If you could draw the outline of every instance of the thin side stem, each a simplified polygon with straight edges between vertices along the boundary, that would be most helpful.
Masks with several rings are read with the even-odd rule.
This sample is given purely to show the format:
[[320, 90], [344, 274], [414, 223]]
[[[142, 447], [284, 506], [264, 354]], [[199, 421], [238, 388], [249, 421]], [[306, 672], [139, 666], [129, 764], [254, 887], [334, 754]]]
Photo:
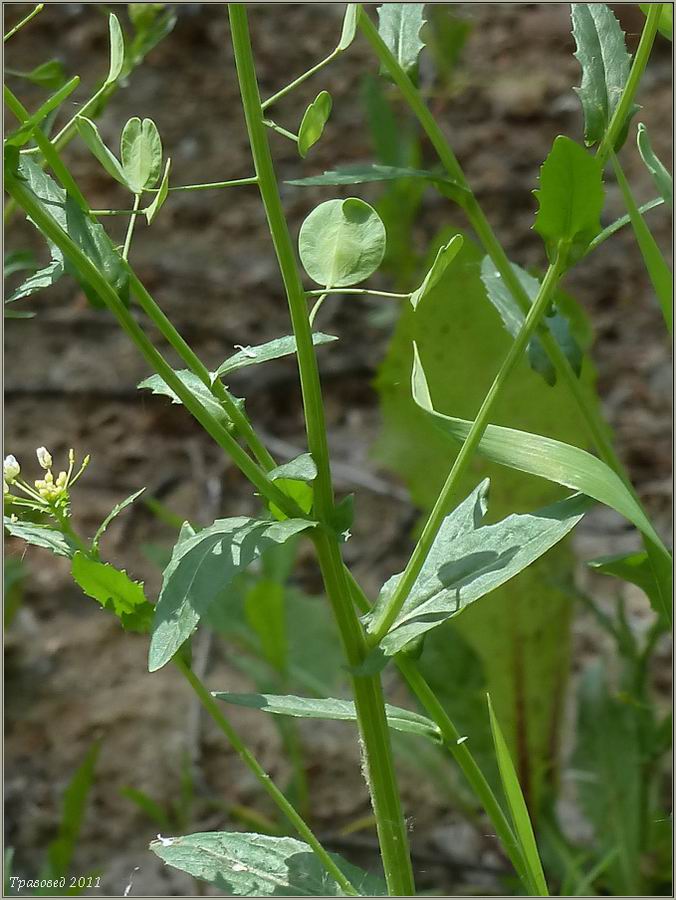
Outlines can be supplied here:
[[8, 172], [5, 179], [5, 188], [18, 204], [31, 218], [42, 233], [57, 246], [80, 273], [93, 287], [153, 369], [176, 394], [189, 412], [197, 419], [208, 434], [230, 455], [237, 466], [262, 495], [289, 514], [296, 515], [292, 510], [295, 505], [240, 446], [234, 438], [185, 387], [172, 368], [151, 342], [122, 302], [116, 292], [94, 265], [22, 183]]
[[261, 104], [261, 109], [264, 111], [289, 93], [296, 87], [314, 75], [339, 56], [342, 51], [338, 47], [325, 58], [285, 87], [269, 98]]
[[[122, 255], [123, 260], [127, 261], [128, 259], [130, 249], [136, 222], [136, 215], [132, 215], [127, 228]], [[137, 213], [140, 204], [141, 194], [139, 193], [134, 195], [133, 213]]]
[[599, 146], [596, 157], [605, 165], [625, 124], [632, 107], [641, 79], [649, 59], [653, 44], [657, 33], [662, 7], [662, 3], [650, 3], [649, 9], [635, 56], [619, 102], [614, 112], [606, 132]]
[[530, 339], [535, 332], [549, 304], [565, 266], [565, 255], [560, 251], [555, 262], [550, 265], [534, 302], [483, 402], [431, 512], [405, 569], [388, 603], [370, 626], [372, 645], [376, 644], [385, 636], [396, 619], [420, 572], [449, 508], [452, 497], [473, 456], [490, 421], [497, 400], [500, 396], [509, 376], [524, 352]]
[[[622, 216], [602, 230], [590, 243], [584, 255], [587, 256], [595, 250], [609, 238], [631, 222], [628, 214], [627, 214]], [[643, 214], [665, 203], [664, 198], [658, 197], [638, 207], [638, 211]]]
[[336, 294], [377, 296], [395, 299], [410, 299], [411, 293], [398, 293], [362, 288], [326, 288], [319, 290], [311, 290], [306, 292], [306, 295], [310, 297]]
[[271, 120], [263, 119], [263, 124], [275, 132], [295, 143], [298, 143], [298, 136], [289, 131]]
[[98, 217], [128, 216], [134, 216], [143, 214], [143, 211], [137, 209], [119, 210], [103, 209], [101, 210], [90, 210], [91, 214]]
[[[187, 185], [169, 187], [169, 192], [191, 191], [195, 191], [217, 189], [240, 186], [253, 185], [257, 183], [257, 176], [251, 176], [238, 179], [234, 179], [225, 181]], [[154, 193], [158, 192], [160, 188], [146, 189], [146, 190]]]
[[3, 38], [3, 43], [7, 42], [14, 35], [26, 25], [43, 10], [45, 3], [40, 3], [25, 17], [16, 24]]
[[310, 327], [312, 328], [316, 319], [317, 315], [321, 308], [325, 300], [328, 295], [328, 291], [324, 293], [321, 293], [310, 311], [308, 319]]
[[349, 896], [359, 896], [357, 889], [352, 885], [300, 815], [275, 784], [246, 745], [238, 733], [223, 713], [219, 705], [198, 677], [178, 654], [174, 659], [175, 664], [192, 688], [204, 708], [243, 762], [278, 808], [305, 842], [310, 846], [328, 873]]
[[[229, 11], [233, 46], [242, 101], [259, 188], [287, 296], [295, 336], [309, 448], [317, 467], [314, 510], [320, 522], [329, 523], [334, 505], [323, 405], [317, 362], [308, 317], [305, 293], [281, 202], [264, 122], [249, 34], [246, 7], [241, 4], [230, 4]], [[384, 870], [389, 892], [394, 895], [412, 896], [414, 888], [406, 828], [397, 786], [380, 679], [376, 675], [352, 678], [359, 731], [362, 739], [365, 772], [375, 812]], [[313, 536], [328, 597], [337, 621], [346, 658], [353, 669], [362, 663], [367, 653], [365, 636], [354, 610], [336, 537], [328, 526], [319, 528]]]

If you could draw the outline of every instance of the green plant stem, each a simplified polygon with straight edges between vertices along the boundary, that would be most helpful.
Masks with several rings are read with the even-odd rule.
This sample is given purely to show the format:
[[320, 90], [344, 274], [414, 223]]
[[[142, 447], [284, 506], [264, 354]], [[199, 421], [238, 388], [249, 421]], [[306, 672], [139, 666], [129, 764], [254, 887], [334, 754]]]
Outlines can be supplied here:
[[369, 626], [371, 644], [375, 645], [387, 634], [400, 612], [425, 562], [442, 523], [449, 510], [451, 500], [485, 432], [496, 405], [509, 376], [520, 359], [547, 309], [565, 266], [565, 251], [560, 250], [554, 263], [550, 265], [523, 325], [513, 342], [484, 400], [443, 486], [404, 571], [389, 601], [380, 614]]
[[648, 12], [639, 43], [630, 71], [619, 102], [614, 112], [605, 134], [598, 148], [596, 156], [604, 166], [613, 151], [618, 138], [625, 125], [643, 74], [649, 59], [653, 44], [657, 33], [662, 7], [662, 3], [652, 3]]
[[411, 293], [396, 293], [371, 289], [359, 288], [326, 288], [319, 290], [311, 290], [306, 292], [307, 296], [311, 297], [335, 294], [378, 296], [395, 299], [410, 299]]
[[45, 3], [40, 3], [25, 17], [16, 24], [3, 38], [3, 43], [5, 43], [43, 10]]
[[[238, 432], [251, 449], [262, 468], [269, 471], [276, 466], [276, 462], [267, 450], [253, 428], [247, 416], [234, 401], [220, 380], [212, 378], [206, 367], [180, 334], [169, 318], [165, 314], [132, 269], [128, 267], [131, 290], [145, 313], [189, 368], [214, 395], [219, 401]], [[285, 508], [289, 510], [289, 497]]]
[[290, 510], [290, 500], [240, 446], [223, 425], [215, 419], [184, 385], [172, 368], [151, 342], [122, 302], [117, 293], [96, 267], [33, 196], [32, 192], [11, 174], [7, 173], [4, 187], [30, 217], [42, 233], [59, 248], [76, 269], [91, 285], [115, 317], [153, 369], [176, 394], [189, 412], [197, 419], [208, 434], [230, 455], [237, 466], [262, 495], [285, 511]]
[[643, 260], [662, 312], [666, 327], [671, 336], [673, 330], [672, 275], [651, 232], [643, 219], [634, 199], [627, 179], [616, 155], [612, 152], [610, 156], [614, 171]]
[[312, 308], [309, 314], [308, 320], [311, 328], [312, 328], [316, 319], [317, 315], [321, 308], [325, 300], [328, 295], [328, 291], [320, 294]]
[[[8, 88], [5, 94], [5, 98], [9, 105], [11, 101], [14, 105], [12, 110], [17, 116], [17, 105], [20, 106], [23, 113], [27, 118], [23, 120], [23, 125], [39, 126], [49, 114], [59, 107], [73, 92], [79, 84], [80, 80], [79, 76], [75, 76], [68, 81], [57, 91], [51, 96], [30, 116], [24, 108]], [[7, 137], [12, 138], [11, 134]]]
[[[255, 185], [257, 182], [257, 176], [251, 176], [238, 179], [216, 182], [177, 186], [169, 187], [169, 192], [182, 191], [195, 191], [217, 189], [249, 185]], [[159, 189], [145, 189], [152, 192], [157, 192]]]
[[263, 124], [275, 132], [297, 144], [298, 142], [298, 136], [289, 131], [271, 120], [263, 119]]
[[[631, 222], [629, 214], [622, 216], [602, 230], [590, 243], [586, 250], [584, 255], [587, 256], [599, 247], [603, 243], [621, 229]], [[638, 209], [639, 213], [643, 214], [664, 204], [664, 198], [658, 197], [641, 205]]]
[[101, 217], [124, 216], [134, 216], [143, 214], [143, 211], [138, 209], [115, 210], [107, 209], [100, 210], [92, 210], [90, 211], [93, 216]]
[[285, 87], [260, 104], [263, 111], [264, 111], [289, 93], [294, 89], [332, 62], [336, 58], [340, 55], [342, 51], [338, 47], [325, 58]]
[[[129, 254], [136, 222], [136, 215], [132, 215], [127, 228], [122, 255], [123, 260], [127, 261]], [[136, 213], [139, 208], [141, 198], [141, 194], [139, 193], [134, 196], [133, 212]]]
[[174, 663], [190, 685], [204, 708], [227, 739], [242, 761], [252, 773], [268, 795], [294, 828], [302, 839], [308, 843], [329, 874], [340, 886], [345, 893], [351, 896], [359, 896], [358, 892], [315, 836], [310, 828], [280, 790], [276, 786], [226, 717], [218, 704], [198, 677], [178, 654], [174, 659]]
[[[319, 472], [315, 481], [314, 510], [320, 522], [329, 523], [334, 506], [324, 414], [317, 362], [308, 318], [305, 294], [280, 198], [264, 123], [249, 34], [246, 9], [243, 4], [229, 4], [232, 39], [242, 101], [259, 188], [287, 296], [295, 338], [309, 447]], [[359, 731], [362, 739], [365, 771], [376, 816], [383, 865], [389, 892], [394, 895], [412, 896], [414, 889], [407, 833], [397, 786], [380, 679], [376, 675], [352, 678]], [[319, 527], [313, 537], [328, 597], [335, 615], [348, 663], [354, 668], [360, 665], [367, 653], [365, 635], [354, 611], [337, 540], [329, 527]]]

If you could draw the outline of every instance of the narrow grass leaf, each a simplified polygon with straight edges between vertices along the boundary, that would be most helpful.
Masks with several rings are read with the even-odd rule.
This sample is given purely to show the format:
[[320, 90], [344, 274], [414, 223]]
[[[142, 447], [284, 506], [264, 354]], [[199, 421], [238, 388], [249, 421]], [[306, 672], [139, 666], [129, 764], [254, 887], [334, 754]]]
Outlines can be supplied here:
[[47, 851], [50, 878], [61, 878], [69, 875], [74, 854], [85, 817], [89, 797], [94, 781], [95, 769], [101, 747], [97, 740], [88, 750], [84, 759], [73, 775], [64, 792], [61, 818], [56, 839], [49, 844]]
[[120, 156], [123, 170], [129, 187], [135, 194], [139, 194], [145, 188], [153, 187], [156, 183], [160, 176], [162, 163], [162, 146], [160, 136], [156, 124], [150, 119], [146, 118], [142, 121], [137, 117], [132, 117], [125, 125], [121, 135], [120, 148]]
[[288, 645], [286, 629], [284, 588], [280, 583], [268, 578], [260, 578], [246, 594], [244, 600], [244, 605], [246, 620], [258, 637], [263, 655], [273, 668], [283, 676], [287, 671], [288, 657]]
[[[161, 837], [151, 843], [150, 848], [158, 857], [170, 865], [213, 885], [226, 895], [257, 897], [277, 896], [300, 897], [310, 896], [325, 897], [345, 896], [343, 891], [331, 876], [327, 873], [309, 845], [289, 837], [275, 837], [251, 833], [221, 832], [206, 832], [177, 837]], [[363, 896], [386, 896], [386, 889], [381, 880], [346, 862], [339, 856], [330, 854], [340, 869]]]
[[534, 192], [539, 202], [534, 228], [544, 239], [550, 261], [555, 260], [560, 244], [568, 245], [568, 262], [574, 262], [583, 254], [591, 240], [601, 231], [600, 217], [604, 201], [601, 163], [574, 141], [560, 134], [555, 140], [549, 154], [541, 167], [539, 179], [540, 187]]
[[5, 138], [4, 143], [6, 147], [12, 146], [19, 147], [27, 143], [31, 138], [36, 128], [70, 96], [79, 84], [80, 78], [76, 76], [71, 79], [45, 102], [17, 129]]
[[416, 67], [420, 51], [425, 47], [424, 43], [420, 37], [420, 32], [425, 22], [423, 16], [424, 4], [416, 3], [392, 3], [388, 2], [378, 7], [379, 25], [378, 29], [380, 36], [405, 72], [409, 73]]
[[639, 211], [626, 178], [617, 158], [613, 154], [612, 161], [615, 173], [639, 248], [652, 285], [660, 305], [667, 330], [671, 334], [673, 330], [673, 281], [672, 274], [653, 236]]
[[432, 265], [419, 288], [411, 294], [410, 301], [414, 309], [437, 284], [452, 261], [461, 249], [463, 243], [463, 239], [462, 235], [458, 234], [452, 237], [447, 243], [439, 249]]
[[125, 49], [123, 33], [118, 19], [112, 12], [109, 16], [110, 61], [109, 70], [105, 83], [108, 85], [114, 83], [118, 78], [122, 70], [125, 54]]
[[[407, 167], [387, 165], [362, 163], [357, 163], [340, 167], [334, 170], [329, 170], [320, 175], [313, 176], [287, 181], [287, 184], [299, 186], [334, 185], [346, 185], [379, 182], [386, 182], [409, 178], [418, 179], [440, 184], [448, 184], [460, 189], [460, 185], [441, 173]], [[465, 192], [469, 194], [465, 187]]]
[[498, 766], [514, 829], [534, 890], [535, 896], [549, 896], [548, 890], [528, 811], [510, 754], [492, 705], [490, 695], [487, 695], [490, 721]]
[[153, 608], [146, 598], [143, 589], [143, 583], [132, 581], [124, 570], [119, 570], [110, 564], [92, 560], [79, 550], [73, 557], [71, 573], [74, 580], [88, 596], [98, 601], [103, 608], [113, 613], [120, 621], [125, 630], [145, 633], [149, 631], [153, 616]]
[[[625, 44], [625, 35], [610, 8], [605, 3], [573, 3], [571, 7], [573, 34], [577, 47], [575, 54], [582, 68], [582, 80], [580, 88], [574, 88], [582, 104], [585, 123], [585, 142], [589, 147], [600, 141], [603, 137], [622, 95], [630, 71], [631, 59]], [[638, 108], [635, 104], [627, 116], [618, 146], [625, 140], [630, 119]]]
[[327, 91], [321, 91], [305, 111], [298, 132], [298, 149], [301, 157], [305, 158], [312, 146], [318, 142], [322, 135], [332, 109], [332, 97]]
[[[349, 700], [300, 697], [291, 695], [241, 694], [226, 692], [213, 692], [214, 697], [228, 703], [261, 710], [272, 714], [296, 717], [348, 721], [357, 722], [355, 703]], [[442, 741], [439, 729], [431, 719], [412, 711], [386, 704], [386, 712], [388, 724], [394, 730], [416, 734], [430, 739], [438, 743]]]
[[171, 560], [164, 572], [162, 587], [156, 609], [149, 655], [149, 670], [154, 671], [165, 665], [192, 633], [217, 596], [225, 590], [235, 576], [268, 549], [313, 526], [312, 522], [300, 519], [287, 519], [281, 522], [240, 517], [215, 520], [212, 525], [176, 543]]
[[655, 154], [650, 141], [647, 129], [643, 123], [639, 123], [637, 131], [637, 144], [640, 156], [651, 175], [659, 193], [667, 204], [671, 207], [673, 206], [673, 180], [671, 175], [663, 164]]
[[[530, 514], [513, 514], [492, 525], [482, 525], [487, 509], [488, 479], [486, 479], [452, 512], [445, 518], [424, 564], [401, 610], [380, 646], [387, 655], [392, 655], [402, 650], [409, 642], [462, 612], [469, 605], [507, 582], [562, 540], [579, 522], [592, 503], [587, 497], [576, 495]], [[396, 574], [386, 582], [367, 621], [377, 623], [402, 576]]]
[[154, 220], [167, 199], [169, 190], [169, 176], [171, 168], [171, 158], [168, 158], [165, 165], [165, 169], [159, 189], [152, 202], [144, 211], [149, 226]]
[[[494, 462], [552, 481], [580, 492], [614, 509], [630, 521], [668, 556], [657, 533], [621, 479], [603, 462], [580, 448], [542, 436], [499, 426], [489, 425], [479, 445], [479, 452]], [[417, 405], [430, 414], [439, 428], [454, 439], [465, 441], [473, 422], [438, 413], [433, 407], [421, 362], [416, 347], [412, 378], [412, 394]]]
[[386, 247], [385, 227], [377, 212], [368, 204], [356, 197], [343, 200], [337, 199], [324, 202], [314, 209], [302, 224], [299, 235], [299, 252], [302, 264], [310, 277], [320, 285], [334, 288], [353, 285], [364, 280], [376, 271], [382, 261]]
[[[214, 373], [214, 377], [220, 377], [236, 370], [291, 355], [295, 355], [297, 351], [296, 337], [292, 335], [278, 338], [260, 345], [242, 347], [239, 351], [224, 361]], [[317, 346], [337, 341], [338, 337], [318, 332], [312, 334], [313, 345]]]

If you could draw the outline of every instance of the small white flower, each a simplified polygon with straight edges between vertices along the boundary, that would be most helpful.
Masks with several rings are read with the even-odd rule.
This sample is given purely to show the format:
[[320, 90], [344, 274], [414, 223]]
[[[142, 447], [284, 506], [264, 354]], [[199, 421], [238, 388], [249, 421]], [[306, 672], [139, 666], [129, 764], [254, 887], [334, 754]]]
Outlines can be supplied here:
[[7, 483], [11, 484], [20, 473], [20, 465], [14, 456], [10, 454], [5, 459], [3, 465], [3, 475]]
[[44, 447], [39, 447], [36, 451], [37, 458], [40, 465], [43, 469], [47, 470], [51, 468], [53, 462], [52, 457], [48, 450]]

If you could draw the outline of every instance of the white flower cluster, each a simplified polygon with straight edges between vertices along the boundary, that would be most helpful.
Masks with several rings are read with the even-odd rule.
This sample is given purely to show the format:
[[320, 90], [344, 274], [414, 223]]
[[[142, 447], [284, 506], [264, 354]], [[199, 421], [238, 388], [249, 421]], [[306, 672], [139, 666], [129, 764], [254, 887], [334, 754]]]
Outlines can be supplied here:
[[31, 503], [46, 506], [54, 505], [62, 501], [67, 501], [69, 496], [69, 489], [82, 474], [90, 460], [89, 454], [85, 457], [78, 473], [73, 477], [73, 470], [75, 462], [74, 450], [70, 448], [68, 456], [69, 466], [67, 471], [60, 471], [55, 478], [52, 471], [53, 461], [51, 453], [44, 446], [37, 448], [36, 453], [38, 463], [45, 472], [44, 478], [35, 480], [33, 487], [20, 478], [21, 467], [15, 456], [11, 454], [6, 457], [3, 464], [3, 492], [7, 500], [12, 501], [16, 500], [20, 505], [25, 504], [25, 500], [11, 493], [10, 486], [15, 487], [30, 499]]

